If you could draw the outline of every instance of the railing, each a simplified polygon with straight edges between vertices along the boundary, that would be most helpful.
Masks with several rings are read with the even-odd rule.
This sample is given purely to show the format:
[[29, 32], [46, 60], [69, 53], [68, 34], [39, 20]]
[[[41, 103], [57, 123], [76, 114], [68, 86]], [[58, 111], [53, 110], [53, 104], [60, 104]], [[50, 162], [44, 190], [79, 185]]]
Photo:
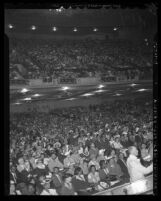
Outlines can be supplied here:
[[134, 182], [130, 183], [127, 183], [123, 185], [112, 188], [101, 192], [99, 192], [95, 194], [92, 195], [132, 195], [141, 194], [145, 194], [150, 192], [152, 195], [153, 191], [153, 175], [151, 175], [142, 180], [138, 180]]
[[15, 87], [13, 86], [29, 85], [32, 87], [44, 87], [53, 86], [57, 86], [65, 84], [66, 85], [70, 84], [75, 85], [95, 85], [103, 83], [113, 83], [126, 82], [142, 80], [152, 80], [152, 76], [145, 79], [145, 77], [141, 77], [144, 79], [139, 79], [137, 76], [135, 79], [131, 80], [129, 78], [129, 80], [125, 77], [121, 77], [115, 76], [117, 77], [111, 76], [109, 77], [98, 77], [74, 78], [62, 78], [54, 79], [50, 77], [50, 78], [33, 79], [27, 80], [10, 80], [10, 86], [11, 86]]
[[104, 82], [115, 82], [117, 80], [115, 76], [110, 76], [108, 77], [104, 76], [106, 77], [101, 77], [101, 80]]
[[76, 84], [77, 83], [77, 79], [75, 78], [59, 78], [58, 80], [58, 84]]
[[10, 85], [28, 85], [29, 84], [29, 80], [22, 80], [18, 79], [16, 80], [10, 80]]

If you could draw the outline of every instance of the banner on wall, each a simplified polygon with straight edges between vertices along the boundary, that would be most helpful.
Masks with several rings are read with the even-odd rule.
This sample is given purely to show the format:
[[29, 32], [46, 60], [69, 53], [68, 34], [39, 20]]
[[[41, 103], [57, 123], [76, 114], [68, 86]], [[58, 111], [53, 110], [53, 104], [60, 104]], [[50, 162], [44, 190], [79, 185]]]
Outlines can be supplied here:
[[29, 83], [29, 81], [24, 79], [16, 79], [18, 80], [14, 79], [11, 79], [10, 81], [10, 85], [28, 85]]
[[74, 78], [61, 78], [58, 80], [58, 84], [76, 84], [76, 79]]
[[115, 76], [112, 76], [108, 77], [101, 77], [101, 80], [104, 82], [115, 82], [116, 81], [116, 77]]

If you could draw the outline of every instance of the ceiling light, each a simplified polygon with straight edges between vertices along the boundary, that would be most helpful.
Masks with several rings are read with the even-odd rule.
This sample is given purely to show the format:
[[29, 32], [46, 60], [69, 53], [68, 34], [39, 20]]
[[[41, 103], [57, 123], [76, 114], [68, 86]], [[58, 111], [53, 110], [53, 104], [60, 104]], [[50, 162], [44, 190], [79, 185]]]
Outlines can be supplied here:
[[59, 13], [63, 11], [63, 7], [60, 7], [60, 9], [57, 9], [55, 10]]
[[61, 88], [63, 89], [61, 90], [68, 90], [70, 88], [66, 86]]
[[36, 26], [32, 25], [31, 28], [32, 30], [36, 30]]
[[118, 93], [113, 96], [119, 96], [123, 95]]
[[13, 103], [16, 105], [20, 105], [22, 103], [16, 102], [18, 103]]
[[95, 32], [99, 30], [96, 28], [93, 29], [94, 33]]
[[100, 90], [102, 89], [94, 91], [96, 93], [100, 93], [105, 91], [107, 90]]
[[137, 84], [134, 83], [129, 86], [133, 87], [137, 85]]
[[117, 29], [115, 26], [113, 30], [116, 31]]
[[100, 89], [104, 87], [104, 85], [99, 85], [98, 88]]
[[77, 32], [77, 28], [74, 28], [73, 31], [76, 32]]
[[39, 94], [34, 94], [33, 97], [38, 97], [42, 95]]
[[24, 93], [25, 93], [29, 91], [28, 89], [24, 88], [19, 92]]
[[75, 100], [77, 98], [68, 98], [70, 99], [65, 99], [68, 100]]
[[10, 24], [7, 26], [11, 29], [14, 27], [12, 26], [14, 25]]
[[138, 89], [140, 90], [136, 90], [139, 92], [147, 91], [149, 89]]
[[31, 99], [29, 96], [28, 98], [24, 98], [23, 100], [28, 101], [32, 100]]
[[86, 93], [81, 96], [90, 96], [94, 94], [91, 93]]
[[57, 28], [55, 27], [52, 28], [53, 31], [57, 31]]

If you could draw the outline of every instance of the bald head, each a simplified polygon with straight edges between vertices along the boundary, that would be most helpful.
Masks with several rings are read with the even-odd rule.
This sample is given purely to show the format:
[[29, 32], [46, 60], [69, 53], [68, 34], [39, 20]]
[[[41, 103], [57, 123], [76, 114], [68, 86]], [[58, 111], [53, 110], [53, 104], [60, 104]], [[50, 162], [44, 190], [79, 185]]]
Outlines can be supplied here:
[[134, 146], [130, 146], [128, 149], [129, 154], [137, 156], [138, 155], [138, 151], [136, 147]]

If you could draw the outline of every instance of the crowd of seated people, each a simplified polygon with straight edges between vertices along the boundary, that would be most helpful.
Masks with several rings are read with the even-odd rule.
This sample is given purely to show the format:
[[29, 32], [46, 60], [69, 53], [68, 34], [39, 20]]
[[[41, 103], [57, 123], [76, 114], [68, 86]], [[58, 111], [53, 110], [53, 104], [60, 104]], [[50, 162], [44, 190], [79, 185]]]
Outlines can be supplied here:
[[21, 114], [15, 113], [11, 115], [10, 120], [10, 195], [90, 195], [100, 191], [130, 182], [130, 178], [126, 162], [128, 155], [127, 147], [134, 146], [138, 148], [140, 160], [143, 166], [147, 167], [153, 162], [153, 125], [152, 102], [129, 100], [125, 101], [116, 101], [112, 103], [106, 103], [99, 105], [92, 105], [88, 107], [76, 107], [63, 109], [56, 109], [47, 114], [36, 112], [25, 113]]
[[102, 76], [118, 76], [125, 79], [133, 79], [138, 76], [141, 80], [153, 73], [152, 72], [152, 47], [148, 47], [144, 44], [140, 45], [133, 44], [132, 42], [118, 41], [104, 41], [88, 39], [79, 41], [70, 41], [66, 40], [62, 41], [36, 40], [28, 39], [24, 40], [20, 39], [12, 39], [10, 42], [10, 78], [12, 79], [16, 77], [16, 73], [17, 69], [16, 64], [22, 64], [26, 70], [26, 74], [24, 73], [23, 77], [33, 79], [41, 78], [46, 77], [53, 78], [70, 78]]

